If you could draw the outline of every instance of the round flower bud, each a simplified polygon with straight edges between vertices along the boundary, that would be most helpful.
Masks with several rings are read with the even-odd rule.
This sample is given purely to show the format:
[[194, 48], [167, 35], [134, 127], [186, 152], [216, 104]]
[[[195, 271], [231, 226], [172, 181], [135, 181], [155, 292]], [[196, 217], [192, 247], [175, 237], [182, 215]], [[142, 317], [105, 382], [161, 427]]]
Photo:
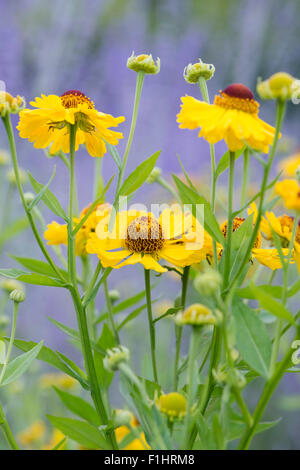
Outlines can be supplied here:
[[144, 54], [142, 54], [137, 56], [136, 57], [132, 51], [132, 55], [128, 58], [127, 63], [127, 67], [132, 70], [136, 72], [143, 72], [149, 74], [155, 74], [159, 73], [160, 69], [160, 60], [158, 57], [155, 64], [151, 54], [150, 55]]
[[300, 88], [298, 84], [297, 85], [298, 80], [297, 80], [289, 74], [284, 72], [279, 72], [274, 74], [268, 79], [264, 81], [258, 80], [257, 89], [259, 96], [263, 99], [273, 99], [288, 100], [300, 96]]
[[4, 149], [0, 149], [0, 166], [2, 166], [6, 165], [10, 163], [10, 157], [9, 153], [5, 150]]
[[6, 114], [11, 113], [17, 113], [22, 110], [25, 106], [25, 99], [22, 97], [18, 96], [14, 97], [10, 94], [4, 91], [0, 91], [0, 114], [3, 118]]
[[198, 63], [192, 64], [191, 63], [186, 66], [183, 73], [184, 79], [189, 83], [193, 84], [198, 83], [200, 78], [202, 77], [206, 80], [209, 80], [214, 76], [215, 68], [213, 64], [208, 64], [204, 63], [200, 58]]
[[109, 291], [109, 297], [111, 301], [111, 302], [115, 302], [119, 300], [120, 296], [120, 294], [118, 290], [117, 289], [113, 289]]
[[111, 372], [116, 371], [121, 363], [125, 362], [129, 362], [130, 355], [129, 350], [125, 347], [120, 345], [120, 346], [110, 349], [106, 351], [106, 355], [103, 361], [104, 366], [107, 370]]
[[11, 300], [17, 303], [21, 303], [21, 302], [25, 301], [26, 296], [24, 290], [22, 289], [16, 289], [11, 292], [9, 297], [10, 297]]
[[159, 167], [155, 167], [151, 172], [146, 181], [146, 183], [151, 184], [155, 183], [161, 175], [162, 171]]
[[203, 325], [208, 324], [216, 324], [216, 317], [210, 309], [204, 305], [200, 304], [192, 304], [183, 312], [179, 312], [175, 317], [176, 324], [180, 325], [189, 324], [195, 326]]
[[228, 372], [227, 379], [227, 383], [228, 383], [234, 387], [241, 388], [243, 388], [246, 384], [246, 380], [244, 376], [238, 369], [230, 369]]
[[[7, 172], [6, 177], [10, 184], [16, 185], [16, 180], [15, 173], [13, 169], [11, 169]], [[27, 181], [27, 174], [23, 169], [19, 168], [19, 176], [21, 184], [25, 184]]]
[[25, 193], [24, 194], [24, 198], [27, 205], [30, 205], [33, 200], [34, 200], [35, 196], [32, 192], [27, 192]]
[[198, 274], [195, 278], [194, 283], [194, 287], [201, 295], [206, 296], [211, 296], [217, 292], [221, 286], [222, 280], [221, 276], [219, 272], [213, 269], [209, 269], [204, 272]]
[[125, 426], [129, 427], [131, 424], [133, 418], [133, 414], [128, 410], [118, 409], [117, 410], [113, 410], [113, 415], [114, 423], [115, 427]]
[[12, 279], [4, 279], [0, 281], [0, 287], [8, 293], [10, 294], [14, 289], [23, 290], [24, 292], [24, 288], [23, 286], [19, 281]]
[[9, 324], [10, 320], [8, 316], [6, 315], [0, 315], [0, 328], [4, 328]]
[[300, 185], [300, 165], [299, 165], [296, 170], [295, 174], [296, 180], [297, 180], [299, 185]]
[[181, 394], [177, 392], [172, 392], [170, 393], [161, 395], [156, 401], [156, 405], [159, 410], [163, 413], [167, 415], [170, 421], [174, 421], [176, 419], [180, 420], [185, 416], [187, 407], [187, 401], [185, 397]]

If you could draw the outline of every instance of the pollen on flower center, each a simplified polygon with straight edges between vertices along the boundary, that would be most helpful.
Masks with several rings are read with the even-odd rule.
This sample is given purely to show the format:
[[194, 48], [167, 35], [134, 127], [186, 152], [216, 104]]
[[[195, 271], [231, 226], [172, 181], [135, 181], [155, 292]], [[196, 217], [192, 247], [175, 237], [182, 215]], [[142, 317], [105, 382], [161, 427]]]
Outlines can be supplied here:
[[76, 108], [81, 104], [87, 104], [90, 109], [94, 109], [94, 102], [83, 93], [81, 91], [75, 90], [68, 90], [60, 96], [62, 103], [65, 108]]
[[163, 235], [162, 228], [158, 221], [149, 215], [147, 216], [141, 216], [136, 218], [128, 225], [127, 230], [125, 244], [128, 249], [129, 250], [137, 253], [154, 254], [163, 248], [165, 240], [164, 241]]
[[215, 96], [214, 104], [227, 109], [235, 109], [246, 112], [252, 114], [258, 114], [259, 104], [255, 101], [251, 90], [242, 84], [237, 83], [228, 86], [224, 90], [220, 90], [220, 95]]
[[[292, 233], [294, 221], [294, 217], [284, 214], [283, 216], [278, 217], [279, 222], [283, 230], [286, 226], [291, 234]], [[297, 226], [295, 241], [298, 243], [300, 243], [300, 220], [298, 223], [298, 228]], [[288, 247], [289, 245], [289, 241], [287, 240], [284, 247]]]

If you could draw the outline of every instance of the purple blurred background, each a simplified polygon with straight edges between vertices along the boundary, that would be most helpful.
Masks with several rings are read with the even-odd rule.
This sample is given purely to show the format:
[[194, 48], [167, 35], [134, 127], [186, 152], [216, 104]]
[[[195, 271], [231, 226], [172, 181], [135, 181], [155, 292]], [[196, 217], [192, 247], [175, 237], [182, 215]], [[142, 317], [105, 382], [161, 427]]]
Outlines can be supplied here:
[[[0, 79], [5, 81], [8, 92], [25, 96], [27, 102], [42, 93], [59, 95], [69, 89], [79, 89], [91, 98], [99, 110], [116, 115], [124, 115], [127, 121], [119, 126], [126, 139], [130, 122], [135, 86], [135, 73], [126, 68], [126, 60], [133, 50], [137, 53], [150, 53], [161, 58], [161, 71], [159, 75], [146, 77], [141, 101], [139, 118], [127, 170], [132, 170], [137, 164], [157, 150], [162, 150], [158, 165], [163, 169], [165, 177], [171, 181], [171, 172], [181, 172], [176, 153], [180, 156], [188, 172], [199, 179], [208, 173], [210, 164], [207, 143], [196, 138], [196, 133], [179, 130], [176, 121], [181, 96], [187, 93], [200, 97], [198, 88], [185, 82], [182, 75], [185, 66], [201, 57], [203, 61], [215, 64], [216, 75], [208, 84], [211, 97], [231, 82], [242, 82], [254, 91], [258, 75], [265, 78], [280, 69], [300, 77], [299, 48], [300, 2], [296, 0], [266, 0], [259, 2], [255, 0], [212, 0], [205, 2], [194, 0], [91, 0], [53, 1], [29, 0], [0, 0]], [[28, 300], [22, 308], [18, 334], [24, 338], [37, 340], [46, 339], [48, 345], [68, 351], [64, 335], [56, 330], [45, 318], [48, 314], [70, 325], [74, 324], [73, 310], [67, 293], [59, 289], [27, 287]], [[31, 172], [40, 182], [46, 182], [52, 172], [54, 161], [46, 158], [42, 150], [34, 150], [30, 142], [17, 140], [20, 165]], [[84, 207], [91, 201], [94, 160], [83, 150], [78, 153], [77, 168], [80, 206]], [[27, 232], [5, 248], [7, 253], [38, 257], [38, 252]], [[51, 188], [64, 205], [67, 199], [68, 177], [62, 163], [56, 160], [57, 172]], [[145, 185], [138, 193], [135, 202], [165, 202], [169, 197], [165, 191]], [[110, 278], [110, 288], [117, 287], [124, 296], [129, 290], [137, 291], [140, 285], [138, 278], [126, 279], [123, 273], [118, 273]], [[284, 131], [297, 139], [299, 132], [296, 106], [289, 105]], [[107, 154], [102, 161], [105, 181], [117, 170], [113, 161]], [[261, 107], [261, 116], [272, 123], [274, 116], [274, 103], [268, 102]], [[297, 445], [293, 437], [294, 426], [286, 424], [287, 436], [283, 445], [287, 448]], [[171, 280], [170, 293], [166, 294], [166, 284], [156, 289], [164, 298], [174, 295], [180, 286]], [[0, 129], [0, 148], [7, 148], [6, 135]], [[294, 378], [287, 385], [290, 390], [299, 390], [299, 383]], [[1, 268], [15, 264], [6, 256], [2, 256]], [[263, 441], [270, 447], [280, 446], [283, 440], [273, 441]], [[136, 268], [126, 268], [128, 276], [138, 276]], [[222, 154], [224, 147], [221, 143], [217, 148], [218, 155]], [[45, 211], [46, 220], [52, 220], [50, 213]], [[16, 213], [22, 213], [19, 204], [15, 206]], [[122, 141], [119, 147], [121, 155], [125, 145]], [[269, 433], [270, 439], [277, 435], [275, 431]]]

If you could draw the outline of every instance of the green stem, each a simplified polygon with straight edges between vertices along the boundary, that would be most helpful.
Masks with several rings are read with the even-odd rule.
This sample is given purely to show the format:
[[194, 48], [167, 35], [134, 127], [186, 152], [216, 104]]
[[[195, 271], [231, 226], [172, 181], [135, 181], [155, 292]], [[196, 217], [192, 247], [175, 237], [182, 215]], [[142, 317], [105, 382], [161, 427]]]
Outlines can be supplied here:
[[100, 260], [97, 265], [92, 279], [84, 295], [83, 300], [83, 304], [84, 306], [86, 302], [92, 292], [94, 287], [96, 283], [102, 268]]
[[61, 281], [66, 282], [66, 281], [57, 267], [50, 256], [39, 234], [37, 229], [32, 215], [28, 209], [24, 196], [24, 194], [21, 183], [19, 173], [18, 163], [15, 145], [13, 132], [9, 113], [2, 118], [8, 138], [11, 154], [16, 180], [17, 187], [19, 192], [22, 203], [30, 225], [36, 240], [44, 256], [57, 275]]
[[263, 211], [264, 196], [266, 191], [270, 170], [275, 156], [277, 144], [281, 129], [285, 112], [285, 102], [279, 100], [277, 101], [276, 116], [276, 122], [275, 133], [273, 142], [270, 154], [266, 165], [264, 169], [263, 181], [262, 182], [260, 194], [260, 200], [257, 217], [253, 232], [246, 252], [242, 261], [241, 261], [239, 269], [233, 279], [230, 288], [234, 288], [244, 270], [245, 266], [249, 261], [251, 253], [252, 248], [254, 244], [258, 233], [262, 215]]
[[[174, 367], [173, 388], [176, 392], [178, 385], [178, 371], [180, 355], [181, 344], [182, 336], [182, 326], [178, 325], [175, 325], [176, 348], [175, 355]], [[184, 312], [186, 303], [186, 299], [188, 284], [189, 274], [190, 270], [190, 266], [185, 266], [182, 277], [182, 284], [181, 303], [181, 307]]]
[[226, 289], [229, 283], [230, 272], [231, 266], [231, 245], [233, 226], [233, 201], [234, 179], [235, 156], [235, 152], [230, 152], [229, 173], [229, 177], [228, 200], [228, 215], [226, 237], [226, 241], [225, 250], [224, 257], [225, 255], [224, 274], [224, 289]]
[[155, 348], [156, 350], [155, 337], [155, 329], [152, 316], [151, 292], [150, 277], [150, 270], [144, 268], [145, 282], [146, 298], [147, 306], [148, 322], [149, 326], [150, 340], [151, 354], [153, 373], [154, 380], [157, 384], [158, 382], [157, 368], [156, 361], [156, 353]]
[[195, 397], [195, 379], [197, 367], [195, 363], [196, 361], [199, 340], [201, 327], [197, 326], [193, 326], [192, 331], [190, 342], [189, 354], [188, 371], [188, 391], [187, 410], [186, 417], [185, 440], [186, 444], [184, 448], [189, 450], [189, 443], [191, 432], [191, 420], [192, 409]]
[[163, 177], [159, 176], [156, 181], [159, 184], [165, 189], [170, 192], [170, 193], [178, 203], [180, 206], [182, 203], [178, 195], [175, 190]]
[[19, 303], [18, 302], [14, 302], [13, 311], [13, 318], [11, 334], [9, 342], [8, 348], [3, 367], [1, 371], [0, 378], [0, 386], [2, 382], [4, 377], [7, 366], [8, 365], [12, 349], [15, 337], [16, 326]]
[[7, 441], [9, 445], [12, 450], [19, 450], [19, 448], [14, 438], [10, 428], [7, 421], [2, 407], [0, 403], [0, 426]]
[[108, 286], [107, 284], [107, 280], [104, 280], [103, 286], [104, 284], [104, 290], [105, 296], [108, 312], [108, 316], [111, 328], [114, 335], [116, 344], [120, 344], [120, 340], [119, 336], [114, 320], [113, 310], [111, 300], [109, 294]]
[[243, 155], [244, 159], [242, 185], [241, 204], [241, 208], [245, 205], [248, 192], [248, 187], [249, 167], [249, 150], [247, 146], [246, 148]]

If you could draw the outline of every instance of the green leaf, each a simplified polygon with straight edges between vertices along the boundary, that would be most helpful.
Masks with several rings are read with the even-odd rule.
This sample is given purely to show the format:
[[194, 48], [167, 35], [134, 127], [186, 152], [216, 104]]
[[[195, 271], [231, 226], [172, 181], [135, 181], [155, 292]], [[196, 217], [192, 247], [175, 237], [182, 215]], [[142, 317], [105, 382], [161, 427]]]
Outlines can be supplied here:
[[291, 324], [295, 326], [295, 322], [292, 314], [282, 303], [275, 299], [261, 287], [255, 286], [252, 282], [250, 286], [255, 297], [259, 302], [261, 306], [272, 314], [281, 319], [285, 320]]
[[4, 386], [14, 381], [20, 377], [28, 368], [37, 356], [39, 353], [43, 345], [43, 340], [30, 350], [24, 354], [20, 355], [11, 361], [8, 365], [4, 374], [3, 380], [0, 386]]
[[105, 142], [106, 145], [118, 168], [121, 169], [122, 165], [122, 164], [118, 151], [116, 147], [112, 145], [107, 142]]
[[256, 371], [266, 378], [269, 378], [269, 371], [272, 349], [272, 344], [264, 324], [259, 317], [259, 315], [246, 305], [239, 299], [236, 298], [233, 304], [233, 317], [235, 321], [237, 334], [236, 337], [237, 347], [243, 359], [247, 363]]
[[[228, 150], [220, 159], [216, 169], [215, 176], [217, 178], [228, 168], [230, 159], [230, 153]], [[245, 149], [243, 148], [244, 149], [235, 152], [235, 160], [239, 158], [243, 153]]]
[[120, 196], [127, 196], [137, 190], [146, 180], [155, 166], [157, 160], [160, 154], [159, 150], [146, 160], [141, 163], [125, 180], [120, 190]]
[[182, 306], [178, 307], [172, 307], [168, 309], [165, 313], [156, 318], [154, 318], [153, 323], [155, 323], [159, 321], [168, 316], [173, 315], [179, 311], [182, 310]]
[[[54, 194], [47, 188], [46, 188], [42, 195], [41, 199], [45, 204], [54, 214], [68, 222], [68, 219], [58, 200]], [[37, 194], [41, 192], [45, 186], [42, 184], [36, 181], [29, 171], [28, 172], [29, 178], [33, 188]]]
[[58, 287], [66, 287], [68, 283], [62, 283], [60, 280], [43, 275], [34, 273], [28, 273], [28, 272], [16, 269], [0, 269], [0, 275], [1, 275], [7, 278], [14, 279], [27, 283], [37, 285], [51, 286]]
[[1, 232], [0, 239], [0, 246], [1, 246], [12, 238], [19, 233], [23, 231], [27, 228], [29, 223], [27, 217], [23, 217], [19, 219], [18, 219], [10, 224], [10, 225], [1, 228], [2, 234]]
[[93, 426], [88, 423], [78, 420], [69, 418], [52, 416], [48, 415], [46, 416], [54, 426], [54, 427], [58, 429], [65, 435], [71, 439], [77, 442], [86, 448], [91, 449], [95, 449], [108, 450], [109, 448], [107, 443], [103, 435], [97, 428]]
[[100, 426], [101, 423], [98, 415], [94, 408], [90, 404], [80, 397], [74, 395], [61, 390], [56, 387], [53, 387], [63, 403], [69, 410], [81, 418], [85, 419], [89, 423], [96, 426]]
[[[56, 277], [58, 275], [57, 274], [51, 266], [47, 263], [43, 261], [30, 258], [16, 256], [14, 255], [8, 255], [15, 260], [20, 264], [30, 270], [36, 273], [41, 274], [48, 276], [52, 276]], [[66, 277], [69, 275], [66, 271], [61, 269], [57, 267], [57, 268], [61, 273], [61, 274]]]
[[40, 201], [50, 185], [55, 175], [56, 171], [56, 166], [54, 166], [52, 175], [51, 176], [47, 184], [44, 186], [42, 188], [38, 193], [36, 196], [28, 206], [28, 210], [31, 211], [39, 202]]
[[178, 154], [177, 157], [181, 166], [182, 169], [185, 177], [191, 189], [195, 191], [196, 193], [197, 191], [197, 190], [190, 179], [187, 173], [179, 156]]
[[[204, 227], [207, 232], [217, 241], [224, 246], [224, 237], [219, 227], [219, 225], [213, 213], [210, 205], [206, 199], [190, 188], [186, 185], [175, 175], [173, 175], [174, 181], [176, 185], [179, 192], [180, 197], [183, 204], [197, 205], [204, 205], [204, 215], [203, 220], [199, 220], [200, 223], [204, 223]], [[196, 216], [199, 214], [195, 214]]]

